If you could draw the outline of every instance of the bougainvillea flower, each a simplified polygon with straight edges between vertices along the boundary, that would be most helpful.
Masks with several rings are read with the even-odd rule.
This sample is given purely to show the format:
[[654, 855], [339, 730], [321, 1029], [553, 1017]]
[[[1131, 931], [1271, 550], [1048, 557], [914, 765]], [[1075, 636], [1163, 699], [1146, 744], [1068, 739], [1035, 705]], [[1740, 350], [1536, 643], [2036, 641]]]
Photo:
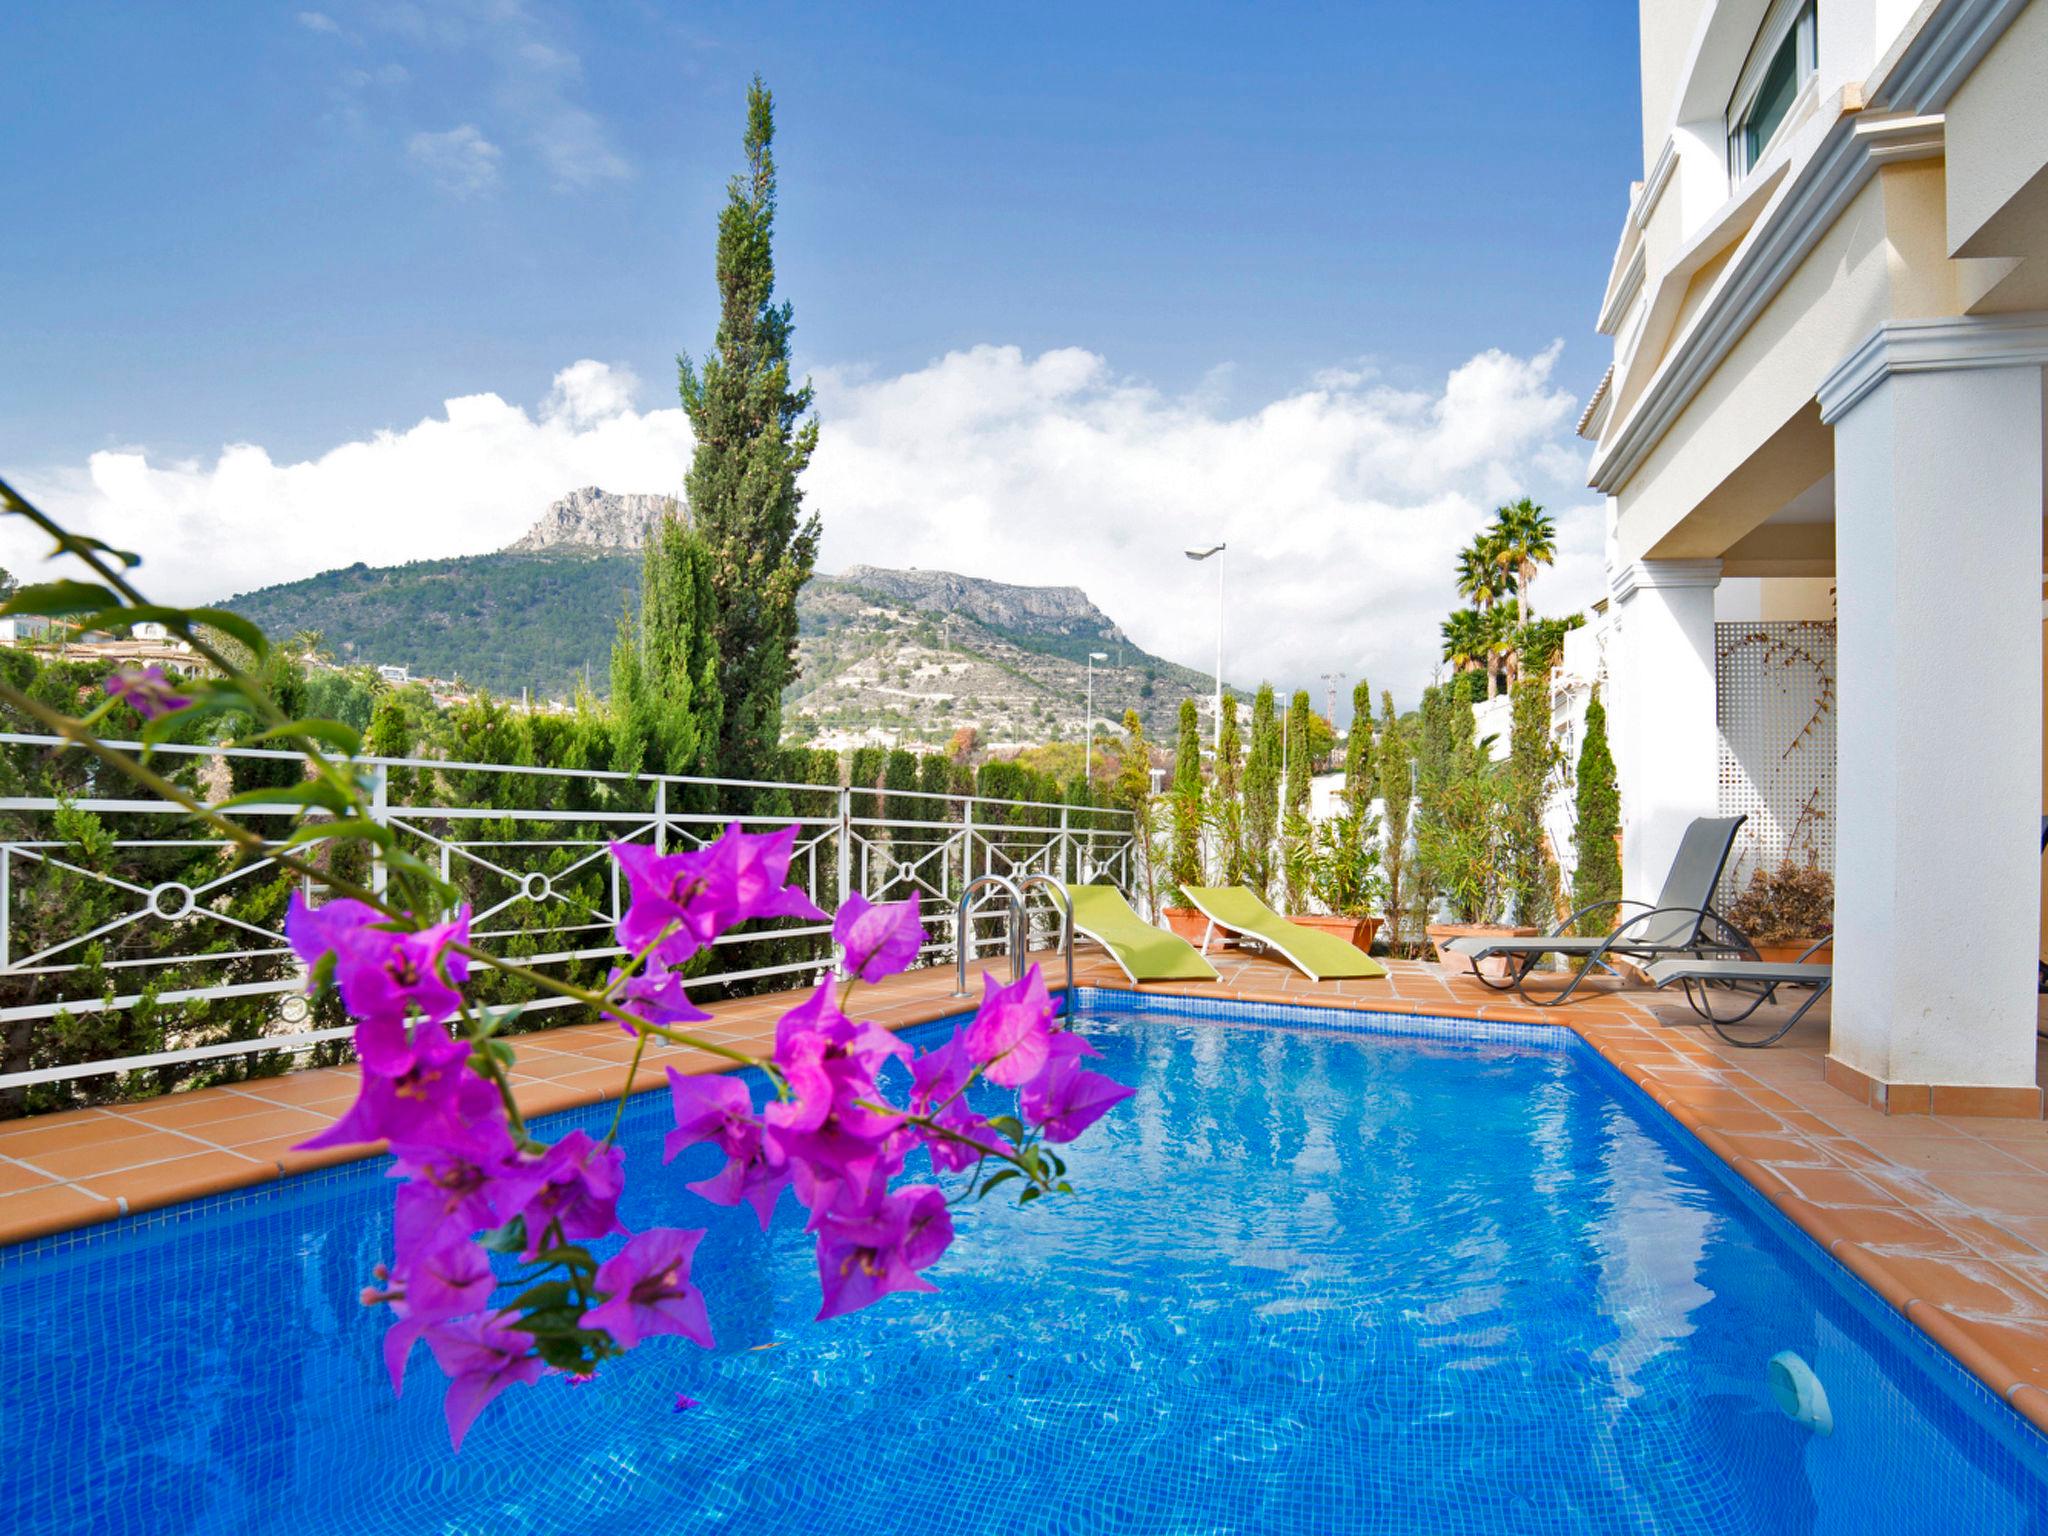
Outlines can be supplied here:
[[444, 1229], [436, 1238], [406, 1254], [393, 1273], [395, 1282], [403, 1285], [407, 1314], [417, 1322], [429, 1323], [478, 1311], [487, 1305], [497, 1283], [486, 1252], [466, 1236]]
[[384, 1140], [408, 1149], [442, 1149], [484, 1165], [495, 1164], [512, 1151], [503, 1105], [496, 1088], [468, 1069], [469, 1044], [451, 1039], [442, 1024], [423, 1020], [415, 1026], [399, 1071], [388, 1073], [365, 1067], [358, 1097], [347, 1112], [325, 1131], [298, 1146], [303, 1150]]
[[478, 1314], [427, 1327], [426, 1336], [437, 1363], [450, 1379], [443, 1408], [453, 1447], [458, 1450], [470, 1426], [487, 1405], [511, 1385], [532, 1383], [546, 1373], [546, 1365], [531, 1351], [531, 1336], [512, 1330], [491, 1314]]
[[443, 1148], [394, 1148], [399, 1159], [392, 1176], [408, 1180], [395, 1199], [394, 1245], [401, 1256], [447, 1230], [463, 1236], [497, 1224], [491, 1194], [493, 1168]]
[[987, 1079], [1001, 1086], [1016, 1088], [1038, 1074], [1048, 1058], [1050, 1026], [1055, 1010], [1038, 966], [1033, 964], [1023, 978], [1007, 986], [998, 986], [992, 974], [984, 973], [984, 997], [966, 1032], [966, 1049], [974, 1061], [982, 1065]]
[[[962, 1096], [976, 1064], [968, 1052], [963, 1032], [957, 1028], [945, 1045], [918, 1055], [912, 1062], [912, 1109], [916, 1114], [932, 1116], [938, 1128], [954, 1133], [950, 1136], [919, 1127], [917, 1137], [928, 1148], [935, 1170], [952, 1172], [971, 1166], [985, 1154], [979, 1149], [1006, 1150], [1012, 1144], [970, 1108]], [[980, 1146], [969, 1145], [958, 1137], [965, 1137]]]
[[702, 1292], [689, 1280], [691, 1259], [705, 1231], [658, 1228], [632, 1236], [618, 1254], [598, 1266], [595, 1288], [606, 1297], [602, 1304], [583, 1313], [581, 1327], [606, 1331], [622, 1349], [633, 1349], [644, 1337], [679, 1333], [708, 1350], [714, 1344]]
[[883, 1197], [870, 1213], [853, 1217], [828, 1216], [818, 1227], [816, 1252], [822, 1295], [819, 1321], [860, 1309], [896, 1291], [933, 1291], [937, 1289], [916, 1273], [937, 1261], [953, 1238], [953, 1227], [943, 1192], [933, 1185], [904, 1187]]
[[180, 693], [160, 665], [151, 665], [145, 668], [125, 668], [108, 676], [104, 683], [105, 693], [129, 705], [143, 720], [151, 720], [188, 708], [193, 698]]
[[675, 1397], [672, 1412], [681, 1412], [701, 1406], [697, 1400], [679, 1392]]
[[728, 836], [704, 848], [664, 855], [643, 844], [612, 842], [609, 850], [627, 881], [630, 903], [616, 930], [620, 944], [635, 955], [653, 945], [653, 959], [667, 966], [683, 964], [739, 920], [736, 849]]
[[676, 1127], [664, 1141], [664, 1163], [698, 1142], [712, 1142], [729, 1160], [717, 1174], [685, 1186], [713, 1203], [726, 1206], [749, 1202], [766, 1231], [775, 1203], [790, 1177], [789, 1169], [765, 1144], [763, 1122], [754, 1114], [748, 1090], [740, 1080], [723, 1074], [683, 1075], [673, 1068], [668, 1070]]
[[1112, 1107], [1133, 1096], [1135, 1090], [1099, 1073], [1080, 1067], [1082, 1058], [1101, 1054], [1079, 1036], [1063, 1031], [1053, 1035], [1048, 1060], [1041, 1072], [1021, 1089], [1019, 1101], [1022, 1114], [1049, 1142], [1062, 1143], [1073, 1141]]
[[794, 917], [821, 922], [826, 916], [801, 888], [788, 885], [788, 868], [798, 828], [793, 824], [766, 834], [747, 834], [736, 825], [729, 828], [723, 839], [733, 845], [736, 895], [742, 918]]
[[549, 1230], [558, 1224], [560, 1240], [582, 1243], [625, 1231], [617, 1216], [617, 1205], [623, 1186], [623, 1152], [616, 1147], [594, 1140], [579, 1128], [568, 1133], [539, 1156], [509, 1166], [498, 1183], [497, 1214], [506, 1222], [516, 1215], [524, 1218], [527, 1243], [524, 1258], [530, 1262], [557, 1238]]
[[469, 978], [468, 958], [450, 947], [468, 940], [469, 907], [464, 906], [451, 920], [418, 932], [399, 931], [384, 914], [364, 902], [343, 898], [312, 908], [296, 890], [287, 912], [286, 935], [295, 953], [310, 970], [332, 955], [334, 981], [350, 1014], [359, 1021], [355, 1034], [358, 1056], [368, 1068], [392, 1075], [403, 1070], [408, 1046], [404, 1022], [410, 1012], [440, 1022], [452, 1017], [462, 1002], [458, 987]]
[[833, 938], [843, 949], [840, 975], [873, 983], [907, 969], [915, 960], [926, 938], [919, 916], [919, 900], [915, 894], [900, 903], [874, 904], [857, 892], [849, 893], [834, 919]]
[[[679, 971], [655, 964], [620, 984], [618, 969], [612, 972], [611, 981], [618, 989], [616, 995], [628, 1010], [651, 1023], [664, 1026], [706, 1021], [715, 1016], [696, 1006], [688, 997], [685, 980]], [[638, 1036], [639, 1030], [630, 1022], [621, 1019], [620, 1026], [626, 1034]]]

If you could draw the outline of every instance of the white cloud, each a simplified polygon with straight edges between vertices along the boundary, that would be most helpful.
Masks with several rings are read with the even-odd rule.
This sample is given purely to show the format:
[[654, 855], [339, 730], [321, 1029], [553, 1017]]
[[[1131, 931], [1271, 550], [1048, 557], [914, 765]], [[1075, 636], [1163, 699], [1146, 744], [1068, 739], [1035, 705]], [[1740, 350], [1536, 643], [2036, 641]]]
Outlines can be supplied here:
[[417, 132], [408, 140], [407, 155], [413, 164], [449, 194], [466, 198], [491, 189], [498, 180], [501, 151], [472, 124], [466, 123], [440, 133]]
[[339, 36], [341, 28], [330, 16], [318, 11], [299, 11], [296, 18], [300, 25], [312, 32]]
[[[804, 488], [824, 522], [823, 568], [859, 563], [950, 569], [1025, 584], [1079, 585], [1146, 648], [1205, 669], [1214, 648], [1215, 570], [1180, 557], [1187, 543], [1227, 539], [1228, 675], [1320, 690], [1317, 674], [1338, 669], [1411, 698], [1435, 665], [1437, 623], [1454, 602], [1452, 557], [1502, 499], [1528, 491], [1559, 515], [1561, 555], [1534, 592], [1539, 612], [1578, 607], [1600, 592], [1601, 521], [1597, 500], [1560, 473], [1581, 463], [1565, 445], [1574, 402], [1551, 381], [1558, 349], [1523, 358], [1491, 350], [1456, 368], [1437, 389], [1394, 390], [1363, 373], [1335, 374], [1253, 411], [1226, 415], [1210, 390], [1176, 398], [1121, 378], [1096, 353], [979, 346], [893, 378], [828, 368], [816, 375], [824, 436]], [[96, 453], [86, 465], [28, 477], [50, 510], [79, 527], [146, 554], [148, 587], [180, 601], [214, 598], [361, 560], [373, 564], [487, 551], [516, 539], [553, 499], [576, 487], [678, 493], [692, 442], [680, 408], [638, 410], [631, 372], [587, 359], [560, 370], [544, 403], [532, 413], [489, 393], [450, 399], [441, 415], [289, 465], [253, 445], [232, 445], [210, 464], [153, 462], [144, 450]], [[0, 561], [20, 574], [41, 554], [10, 528], [0, 531]]]

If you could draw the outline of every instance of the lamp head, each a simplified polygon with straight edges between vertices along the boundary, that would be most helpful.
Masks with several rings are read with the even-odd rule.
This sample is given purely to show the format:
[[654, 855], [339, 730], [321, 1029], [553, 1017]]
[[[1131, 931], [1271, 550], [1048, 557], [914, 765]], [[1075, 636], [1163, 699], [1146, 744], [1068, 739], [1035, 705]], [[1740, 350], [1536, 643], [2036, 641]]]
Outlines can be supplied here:
[[1200, 561], [1222, 552], [1228, 547], [1226, 543], [1218, 543], [1204, 548], [1189, 548], [1184, 551], [1186, 557], [1192, 560]]
[[1088, 658], [1092, 661], [1106, 661], [1108, 659], [1108, 654], [1103, 652], [1090, 652]]

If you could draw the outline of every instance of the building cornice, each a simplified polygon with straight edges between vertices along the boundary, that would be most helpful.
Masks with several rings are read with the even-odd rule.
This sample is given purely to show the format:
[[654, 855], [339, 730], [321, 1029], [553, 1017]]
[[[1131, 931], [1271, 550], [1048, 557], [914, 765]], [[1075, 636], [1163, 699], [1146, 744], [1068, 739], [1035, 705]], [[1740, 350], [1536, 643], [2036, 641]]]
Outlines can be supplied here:
[[1675, 138], [1668, 135], [1659, 154], [1647, 174], [1633, 213], [1633, 220], [1638, 230], [1646, 230], [1663, 195], [1675, 172], [1677, 157]]
[[1830, 373], [1817, 392], [1823, 425], [1835, 423], [1893, 374], [1993, 368], [2048, 366], [2048, 313], [2036, 313], [1924, 320], [1899, 320], [1881, 324]]
[[1942, 151], [1942, 119], [1935, 117], [1872, 119], [1850, 111], [1835, 118], [1808, 159], [1786, 183], [1748, 236], [1748, 249], [1725, 272], [1686, 332], [1675, 344], [1621, 425], [1611, 445], [1595, 458], [1589, 484], [1606, 494], [1615, 494], [1633, 477], [1684, 409], [1884, 162], [1938, 156]]
[[1596, 332], [1614, 336], [1631, 308], [1642, 293], [1647, 269], [1646, 248], [1639, 241], [1631, 258], [1624, 269], [1606, 305], [1596, 320]]
[[1602, 405], [1609, 401], [1609, 394], [1615, 371], [1614, 365], [1610, 363], [1589, 398], [1575, 428], [1575, 434], [1583, 438], [1588, 436], [1588, 430], [1597, 413], [1601, 413]]
[[1902, 29], [1898, 41], [1873, 73], [1867, 99], [1874, 110], [1923, 114], [1942, 111], [1959, 86], [2027, 4], [2027, 0], [1927, 0], [1914, 23]]
[[1723, 563], [1720, 559], [1674, 559], [1670, 560], [1639, 560], [1609, 571], [1609, 590], [1614, 602], [1625, 604], [1640, 590], [1652, 589], [1717, 587], [1722, 577]]

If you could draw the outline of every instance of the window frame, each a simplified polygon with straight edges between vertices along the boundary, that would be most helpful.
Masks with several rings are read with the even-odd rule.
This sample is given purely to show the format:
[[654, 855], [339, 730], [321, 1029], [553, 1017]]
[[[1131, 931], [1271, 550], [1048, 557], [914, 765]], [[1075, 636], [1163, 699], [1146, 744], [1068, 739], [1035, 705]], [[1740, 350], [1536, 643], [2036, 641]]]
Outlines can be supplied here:
[[[1800, 99], [1817, 73], [1818, 55], [1817, 0], [1776, 0], [1756, 37], [1740, 71], [1725, 116], [1728, 167], [1732, 184], [1738, 184], [1766, 157], [1794, 116]], [[1752, 118], [1765, 83], [1788, 43], [1794, 50], [1794, 81], [1792, 95], [1784, 116], [1752, 150], [1749, 142]]]

